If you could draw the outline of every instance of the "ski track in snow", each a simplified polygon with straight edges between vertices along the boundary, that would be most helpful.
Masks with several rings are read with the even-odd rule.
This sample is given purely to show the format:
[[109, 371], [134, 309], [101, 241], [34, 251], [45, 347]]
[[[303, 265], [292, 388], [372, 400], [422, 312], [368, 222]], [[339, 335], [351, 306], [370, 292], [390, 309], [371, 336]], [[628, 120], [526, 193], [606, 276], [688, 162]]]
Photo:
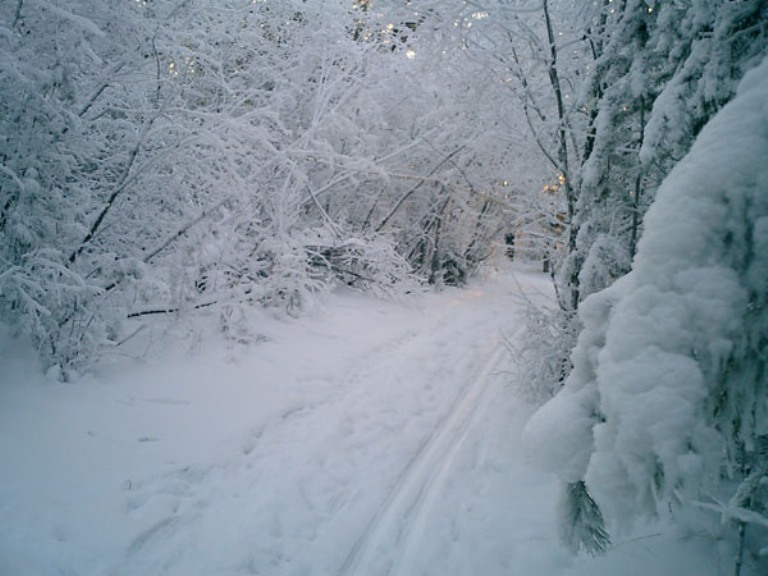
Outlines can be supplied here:
[[445, 417], [440, 421], [432, 434], [419, 448], [416, 454], [398, 477], [396, 485], [355, 544], [338, 573], [344, 576], [362, 574], [376, 575], [405, 574], [412, 573], [409, 566], [419, 544], [412, 536], [420, 528], [423, 533], [425, 520], [434, 501], [434, 497], [451, 470], [454, 457], [466, 438], [471, 426], [475, 423], [480, 401], [487, 392], [490, 372], [498, 365], [505, 350], [499, 343], [483, 363], [477, 376], [465, 386]]

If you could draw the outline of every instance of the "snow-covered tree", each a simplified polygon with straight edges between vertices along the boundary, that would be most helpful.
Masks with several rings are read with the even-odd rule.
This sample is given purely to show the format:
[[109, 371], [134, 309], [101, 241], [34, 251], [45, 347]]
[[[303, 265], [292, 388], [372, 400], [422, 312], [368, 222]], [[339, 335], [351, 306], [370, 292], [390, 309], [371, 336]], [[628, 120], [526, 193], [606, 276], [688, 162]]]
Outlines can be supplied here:
[[541, 466], [558, 474], [569, 488], [564, 508], [574, 548], [600, 549], [606, 542], [599, 510], [614, 528], [643, 515], [654, 515], [670, 506], [675, 514], [695, 506], [718, 512], [726, 526], [735, 525], [738, 534], [736, 574], [746, 562], [759, 574], [767, 567], [759, 552], [768, 542], [768, 449], [768, 397], [765, 350], [768, 343], [768, 257], [768, 173], [763, 160], [768, 154], [768, 59], [743, 79], [736, 96], [701, 132], [691, 149], [664, 181], [648, 214], [631, 272], [609, 288], [586, 299], [579, 310], [584, 327], [573, 355], [574, 367], [562, 391], [536, 413], [526, 427], [526, 438]]
[[573, 174], [575, 203], [571, 227], [570, 249], [561, 272], [562, 291], [569, 294], [573, 309], [588, 295], [602, 289], [627, 272], [642, 228], [644, 215], [661, 181], [688, 149], [701, 128], [731, 96], [744, 71], [755, 65], [765, 51], [767, 39], [765, 27], [766, 7], [762, 1], [730, 3], [693, 2], [688, 6], [638, 0], [619, 3], [605, 1], [589, 20], [586, 38], [593, 56], [580, 89], [579, 104], [590, 116], [586, 134], [582, 141], [577, 174]]
[[[576, 312], [584, 298], [610, 285], [628, 272], [647, 210], [661, 181], [688, 149], [701, 128], [732, 95], [739, 78], [765, 53], [768, 38], [765, 27], [766, 5], [759, 1], [732, 3], [695, 2], [684, 4], [635, 0], [589, 3], [576, 7], [571, 3], [550, 1], [515, 4], [504, 25], [518, 33], [509, 35], [511, 58], [507, 58], [534, 142], [563, 180], [564, 228], [561, 257], [555, 260], [554, 275], [560, 310], [537, 316], [536, 325], [548, 327], [539, 333], [559, 333], [557, 339], [529, 339], [544, 352], [528, 354], [536, 367], [543, 359], [558, 358], [556, 374], [568, 375], [570, 351], [580, 327]], [[558, 383], [540, 381], [538, 368], [530, 371], [540, 387], [551, 391]]]

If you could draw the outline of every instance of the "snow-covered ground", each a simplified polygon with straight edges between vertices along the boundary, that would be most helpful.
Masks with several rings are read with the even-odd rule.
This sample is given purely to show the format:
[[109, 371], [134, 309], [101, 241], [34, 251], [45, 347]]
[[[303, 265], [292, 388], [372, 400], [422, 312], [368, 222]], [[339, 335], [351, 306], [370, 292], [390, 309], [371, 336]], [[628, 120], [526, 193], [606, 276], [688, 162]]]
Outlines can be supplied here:
[[327, 297], [312, 315], [280, 321], [263, 314], [255, 328], [266, 340], [248, 348], [205, 338], [190, 350], [187, 336], [176, 351], [152, 343], [144, 359], [117, 360], [94, 376], [69, 384], [56, 383], [36, 372], [24, 347], [3, 337], [0, 350], [0, 576], [66, 575], [81, 576], [218, 575], [461, 576], [530, 575], [714, 575], [730, 573], [731, 562], [705, 537], [683, 534], [665, 524], [637, 528], [637, 532], [617, 537], [605, 558], [571, 557], [559, 546], [555, 518], [557, 480], [528, 466], [519, 444], [520, 431], [533, 409], [516, 392], [515, 361], [503, 342], [521, 337], [525, 300], [546, 301], [549, 289], [545, 278], [519, 267], [493, 271], [468, 289], [416, 295], [394, 303], [343, 291]]

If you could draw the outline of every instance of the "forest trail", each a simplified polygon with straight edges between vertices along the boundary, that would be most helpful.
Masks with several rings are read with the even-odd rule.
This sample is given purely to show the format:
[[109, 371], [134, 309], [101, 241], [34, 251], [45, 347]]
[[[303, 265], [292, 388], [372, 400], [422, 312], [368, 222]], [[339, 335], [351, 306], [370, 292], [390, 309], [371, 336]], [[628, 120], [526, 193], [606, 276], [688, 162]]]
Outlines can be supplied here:
[[520, 339], [527, 299], [547, 299], [547, 279], [535, 273], [509, 267], [464, 290], [448, 289], [396, 303], [350, 293], [333, 294], [315, 314], [287, 321], [263, 317], [259, 326], [266, 342], [247, 348], [211, 345], [144, 363], [117, 363], [98, 377], [65, 386], [37, 377], [12, 353], [0, 358], [15, 385], [0, 386], [0, 460], [6, 465], [0, 483], [0, 575], [76, 574], [80, 576], [199, 575], [342, 576], [599, 575], [616, 573], [628, 554], [642, 574], [665, 574], [647, 563], [657, 556], [650, 540], [622, 543], [619, 556], [598, 561], [571, 558], [558, 544], [555, 522], [556, 479], [529, 468], [519, 444], [521, 430], [532, 409], [516, 391], [514, 359], [503, 343]]
[[[528, 412], [514, 392], [512, 358], [502, 339], [515, 339], [522, 328], [519, 276], [499, 275], [487, 283], [464, 291], [448, 290], [397, 319], [371, 318], [373, 310], [349, 324], [337, 313], [334, 320], [346, 326], [336, 334], [318, 330], [323, 350], [296, 350], [296, 360], [307, 353], [310, 357], [290, 386], [294, 403], [253, 432], [241, 453], [225, 461], [175, 471], [133, 487], [131, 516], [153, 509], [153, 523], [133, 537], [117, 574], [165, 571], [170, 574], [188, 574], [200, 568], [199, 547], [224, 542], [221, 535], [225, 525], [241, 547], [216, 561], [227, 566], [228, 573], [386, 576], [406, 574], [440, 574], [497, 574], [509, 569], [511, 539], [509, 517], [524, 508], [514, 498], [499, 502], [503, 484], [508, 490], [520, 481], [521, 473], [511, 474], [511, 462], [520, 460], [511, 427], [520, 426]], [[541, 528], [529, 527], [525, 539], [536, 533], [556, 549], [552, 514], [540, 514]], [[516, 499], [530, 499], [530, 470]], [[565, 557], [556, 553], [541, 560], [562, 562]], [[552, 486], [552, 480], [542, 477], [538, 483]], [[403, 313], [390, 308], [384, 316]], [[259, 535], [250, 543], [245, 534]], [[361, 313], [355, 304], [347, 312]]]

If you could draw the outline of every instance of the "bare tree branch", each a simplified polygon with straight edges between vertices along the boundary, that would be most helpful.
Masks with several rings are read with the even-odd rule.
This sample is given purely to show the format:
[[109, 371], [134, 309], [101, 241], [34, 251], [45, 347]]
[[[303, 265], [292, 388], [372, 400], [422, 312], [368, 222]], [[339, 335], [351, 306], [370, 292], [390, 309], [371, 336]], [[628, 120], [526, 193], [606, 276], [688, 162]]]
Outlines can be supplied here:
[[408, 198], [420, 188], [424, 183], [428, 181], [428, 178], [434, 174], [446, 163], [465, 147], [462, 145], [453, 151], [440, 162], [423, 178], [412, 188], [408, 191], [398, 200], [393, 208], [381, 222], [376, 229], [376, 232], [380, 232]]

